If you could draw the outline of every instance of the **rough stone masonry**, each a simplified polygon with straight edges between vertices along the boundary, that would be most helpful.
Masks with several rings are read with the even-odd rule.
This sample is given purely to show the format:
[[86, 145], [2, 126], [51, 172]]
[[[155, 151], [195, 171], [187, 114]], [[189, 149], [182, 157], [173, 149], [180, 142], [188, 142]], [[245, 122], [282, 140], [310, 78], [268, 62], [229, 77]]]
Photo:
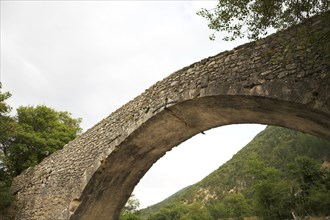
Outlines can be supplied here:
[[[240, 46], [236, 48], [202, 60], [175, 72], [152, 86], [143, 93], [114, 112], [93, 127], [58, 151], [46, 158], [37, 166], [30, 168], [14, 179], [12, 189], [16, 195], [16, 219], [89, 219], [118, 219], [118, 215], [135, 186], [152, 165], [169, 150], [195, 135], [209, 129], [223, 125], [241, 123], [256, 123], [276, 125], [303, 131], [330, 140], [330, 64], [329, 50], [323, 49], [329, 46], [330, 12], [322, 16], [313, 18], [303, 24], [275, 34], [263, 39]], [[319, 45], [321, 39], [326, 44]]]

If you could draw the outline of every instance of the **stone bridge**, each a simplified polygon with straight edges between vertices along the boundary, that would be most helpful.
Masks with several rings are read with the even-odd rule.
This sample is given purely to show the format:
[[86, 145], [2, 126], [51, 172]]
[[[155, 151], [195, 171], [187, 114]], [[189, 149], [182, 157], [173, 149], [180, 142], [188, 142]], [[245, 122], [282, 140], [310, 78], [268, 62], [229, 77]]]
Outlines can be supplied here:
[[120, 211], [136, 185], [153, 164], [169, 150], [195, 135], [209, 129], [224, 125], [242, 123], [257, 123], [281, 126], [309, 133], [330, 140], [330, 76], [329, 33], [330, 13], [325, 13], [325, 16], [313, 18], [303, 24], [275, 34], [263, 39], [240, 46], [236, 48], [202, 60], [175, 72], [154, 85], [68, 144], [61, 150], [44, 159], [40, 164], [25, 171], [13, 181], [12, 189], [16, 194], [16, 219], [57, 219], [85, 219], [90, 220], [117, 219]]

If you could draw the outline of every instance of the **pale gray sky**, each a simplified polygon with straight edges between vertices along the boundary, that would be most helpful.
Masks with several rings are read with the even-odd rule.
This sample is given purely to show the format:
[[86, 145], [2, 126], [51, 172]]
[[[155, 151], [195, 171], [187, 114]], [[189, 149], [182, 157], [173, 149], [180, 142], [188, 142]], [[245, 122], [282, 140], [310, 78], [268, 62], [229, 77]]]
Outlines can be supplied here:
[[[196, 15], [196, 11], [202, 7], [213, 8], [217, 1], [9, 1], [1, 1], [1, 81], [3, 85], [3, 91], [10, 91], [13, 95], [7, 102], [14, 108], [23, 105], [37, 105], [44, 104], [58, 110], [71, 112], [73, 116], [83, 118], [82, 127], [86, 130], [155, 83], [177, 70], [192, 63], [242, 44], [247, 41], [223, 42], [219, 36], [217, 41], [211, 41], [207, 38], [212, 32], [207, 27], [207, 21]], [[134, 192], [140, 201], [142, 207], [158, 202], [178, 190], [199, 180], [227, 160], [266, 126], [259, 125], [233, 125], [210, 130], [204, 135], [198, 135], [174, 149], [158, 162], [153, 167], [141, 181]]]

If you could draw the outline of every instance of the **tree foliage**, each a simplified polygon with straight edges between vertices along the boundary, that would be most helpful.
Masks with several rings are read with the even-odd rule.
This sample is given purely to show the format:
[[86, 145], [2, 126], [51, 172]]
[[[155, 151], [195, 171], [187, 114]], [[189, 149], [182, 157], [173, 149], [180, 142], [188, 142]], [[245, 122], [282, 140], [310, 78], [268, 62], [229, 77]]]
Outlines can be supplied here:
[[47, 156], [63, 147], [64, 145], [77, 136], [81, 130], [79, 124], [81, 120], [72, 118], [68, 112], [54, 111], [56, 110], [43, 105], [34, 107], [30, 106], [24, 107], [19, 107], [17, 110], [17, 114], [15, 118], [17, 125], [16, 132], [9, 145], [2, 148], [5, 156], [5, 161], [8, 168], [14, 175], [18, 175], [25, 169], [38, 163]]
[[76, 137], [81, 131], [80, 125], [81, 119], [75, 119], [67, 112], [58, 111], [43, 105], [34, 107], [30, 106], [24, 107], [22, 106], [17, 109], [17, 113], [14, 117], [10, 115], [11, 108], [6, 102], [11, 95], [9, 92], [1, 92], [2, 86], [0, 82], [0, 213], [4, 208], [8, 207], [14, 198], [10, 190], [12, 178], [21, 173], [24, 169], [37, 164], [48, 155], [62, 148], [67, 143]]
[[283, 174], [277, 169], [273, 167], [265, 167], [258, 172], [262, 173], [252, 186], [253, 192], [253, 203], [255, 210], [256, 215], [264, 218], [262, 219], [285, 219], [290, 218], [291, 204], [290, 186], [290, 182], [285, 180]]
[[15, 124], [13, 119], [9, 115], [11, 108], [5, 101], [12, 95], [8, 92], [1, 92], [2, 86], [0, 82], [0, 199], [0, 210], [4, 209], [5, 207], [9, 206], [13, 199], [13, 195], [10, 191], [11, 177], [7, 171], [6, 164], [2, 161], [4, 161], [4, 154], [2, 150], [5, 147], [7, 147], [14, 132], [15, 128]]
[[215, 202], [207, 207], [209, 211], [213, 218], [211, 219], [221, 219], [234, 218], [238, 220], [243, 219], [245, 218], [243, 217], [249, 216], [249, 205], [248, 205], [244, 195], [241, 193], [233, 193], [228, 195], [222, 200], [215, 201]]
[[[11, 94], [8, 92], [3, 92], [1, 91], [2, 87], [1, 81], [0, 83], [0, 150], [4, 149], [5, 148], [9, 145], [12, 138], [16, 129], [16, 124], [14, 119], [9, 115], [11, 110], [11, 108], [6, 102], [7, 99], [11, 97]], [[3, 166], [2, 162], [2, 158], [0, 156], [0, 161], [1, 165], [0, 166]]]
[[293, 208], [297, 214], [301, 216], [312, 215], [322, 216], [323, 215], [330, 215], [329, 206], [330, 208], [330, 189], [328, 181], [330, 177], [329, 174], [330, 174], [329, 169], [323, 168], [320, 165], [317, 161], [309, 157], [303, 156], [297, 156], [293, 162], [289, 166], [291, 177], [294, 181], [292, 185], [293, 201], [294, 206]]
[[[226, 36], [223, 40], [233, 40], [238, 38], [247, 37], [255, 40], [261, 36], [266, 35], [269, 29], [273, 29], [280, 30], [299, 23], [308, 18], [326, 11], [330, 9], [330, 0], [247, 0], [219, 0], [215, 8], [211, 9], [207, 9], [203, 8], [196, 13], [209, 21], [208, 27], [216, 32], [224, 31], [230, 33], [232, 36]], [[215, 40], [215, 34], [211, 34], [210, 39]]]
[[148, 216], [147, 220], [197, 220], [208, 219], [212, 219], [212, 217], [207, 209], [203, 204], [196, 202], [197, 203], [185, 204], [181, 204], [177, 203], [167, 207], [162, 208], [158, 211], [149, 216]]
[[120, 220], [139, 220], [141, 219], [139, 216], [139, 212], [138, 207], [139, 209], [140, 204], [139, 200], [136, 198], [134, 194], [131, 194], [131, 195], [125, 205], [120, 214]]

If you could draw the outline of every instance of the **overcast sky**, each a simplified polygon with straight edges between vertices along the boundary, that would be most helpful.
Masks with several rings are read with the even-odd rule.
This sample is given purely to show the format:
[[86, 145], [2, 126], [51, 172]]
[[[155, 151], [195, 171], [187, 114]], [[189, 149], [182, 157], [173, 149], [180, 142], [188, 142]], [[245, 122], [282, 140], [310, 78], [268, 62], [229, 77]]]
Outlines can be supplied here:
[[[207, 27], [207, 21], [196, 15], [196, 11], [202, 7], [211, 8], [216, 5], [216, 1], [5, 1], [1, 0], [1, 72], [0, 78], [3, 85], [3, 91], [9, 91], [13, 96], [7, 101], [14, 109], [20, 106], [44, 104], [60, 111], [67, 111], [83, 119], [81, 126], [86, 130], [155, 83], [177, 70], [202, 59], [233, 48], [246, 41], [223, 42], [219, 36], [217, 41], [211, 41], [207, 38], [212, 32]], [[227, 160], [266, 126], [259, 125], [231, 125], [207, 131], [205, 135], [197, 135], [174, 149], [157, 162], [141, 181], [134, 191], [143, 208], [159, 201], [184, 187], [200, 180]]]

